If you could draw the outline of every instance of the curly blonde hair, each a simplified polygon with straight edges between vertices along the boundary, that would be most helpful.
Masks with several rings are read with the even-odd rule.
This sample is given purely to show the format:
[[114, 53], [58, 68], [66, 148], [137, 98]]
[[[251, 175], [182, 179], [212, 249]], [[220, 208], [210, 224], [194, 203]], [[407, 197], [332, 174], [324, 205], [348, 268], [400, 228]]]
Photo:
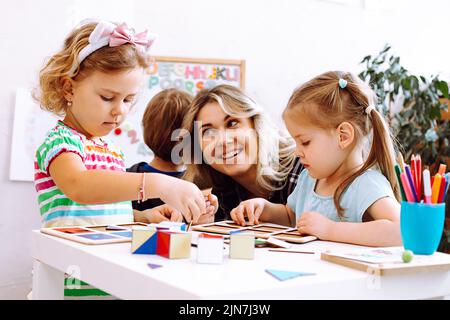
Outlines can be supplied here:
[[114, 47], [104, 46], [87, 56], [78, 67], [73, 74], [70, 74], [70, 70], [76, 61], [81, 50], [88, 45], [90, 35], [95, 28], [97, 24], [91, 22], [74, 29], [65, 40], [63, 48], [55, 54], [51, 56], [39, 74], [39, 87], [33, 91], [33, 98], [40, 104], [41, 108], [48, 111], [61, 116], [65, 114], [67, 103], [63, 93], [63, 79], [68, 77], [76, 81], [80, 81], [92, 74], [95, 70], [106, 73], [117, 72], [129, 70], [139, 67], [146, 69], [150, 67], [152, 61], [151, 57], [139, 50], [133, 44], [127, 44]]

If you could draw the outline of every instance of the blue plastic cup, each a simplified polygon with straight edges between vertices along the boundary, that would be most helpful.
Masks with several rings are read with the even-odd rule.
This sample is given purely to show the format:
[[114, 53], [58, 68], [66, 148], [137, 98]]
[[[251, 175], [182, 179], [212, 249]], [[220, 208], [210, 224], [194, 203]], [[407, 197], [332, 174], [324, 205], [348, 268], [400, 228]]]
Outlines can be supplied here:
[[401, 216], [400, 214], [401, 233], [403, 244], [405, 250], [411, 250], [414, 254], [425, 255], [430, 255], [437, 251], [442, 235], [444, 226], [445, 214], [445, 203], [431, 204], [404, 202], [401, 202]]

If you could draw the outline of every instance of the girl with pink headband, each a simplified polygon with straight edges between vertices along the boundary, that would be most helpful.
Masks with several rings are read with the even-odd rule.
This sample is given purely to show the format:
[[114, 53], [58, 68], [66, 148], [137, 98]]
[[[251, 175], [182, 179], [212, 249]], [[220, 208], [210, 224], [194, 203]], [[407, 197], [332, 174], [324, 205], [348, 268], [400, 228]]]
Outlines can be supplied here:
[[144, 201], [149, 198], [160, 198], [170, 207], [169, 214], [164, 209], [164, 214], [177, 221], [183, 215], [186, 221], [195, 223], [209, 209], [201, 190], [192, 183], [168, 176], [155, 173], [125, 173], [124, 156], [121, 150], [104, 137], [121, 124], [135, 103], [144, 79], [146, 69], [150, 67], [151, 59], [148, 52], [156, 37], [147, 31], [136, 33], [125, 24], [118, 25], [104, 21], [96, 23], [86, 23], [72, 31], [65, 40], [62, 49], [51, 57], [40, 72], [39, 89], [34, 95], [42, 108], [63, 117], [49, 132], [36, 152], [35, 167], [35, 183], [42, 222], [44, 227], [102, 224], [120, 224], [133, 222], [132, 200]]

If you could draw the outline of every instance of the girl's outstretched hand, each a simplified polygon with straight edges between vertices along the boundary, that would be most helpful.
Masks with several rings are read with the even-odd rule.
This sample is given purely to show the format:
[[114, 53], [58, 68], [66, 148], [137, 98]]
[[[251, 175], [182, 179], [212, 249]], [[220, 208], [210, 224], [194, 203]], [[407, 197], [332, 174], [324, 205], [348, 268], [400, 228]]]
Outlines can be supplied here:
[[333, 226], [336, 222], [329, 219], [318, 212], [312, 211], [307, 211], [303, 213], [297, 221], [296, 227], [301, 234], [306, 234], [310, 235], [315, 236], [322, 240], [328, 240], [330, 236]]
[[206, 201], [200, 189], [193, 183], [169, 176], [163, 176], [159, 182], [159, 186], [161, 194], [160, 199], [182, 213], [187, 223], [191, 222], [196, 223], [201, 215], [206, 213]]
[[249, 225], [259, 224], [259, 219], [262, 213], [265, 206], [268, 202], [265, 198], [254, 198], [242, 202], [235, 208], [230, 212], [231, 217], [234, 222], [243, 226], [247, 225], [246, 224], [245, 218], [247, 216]]
[[201, 215], [197, 221], [196, 224], [203, 224], [210, 223], [214, 222], [215, 213], [217, 212], [218, 208], [219, 205], [217, 196], [213, 194], [211, 194], [210, 190], [202, 190], [206, 204], [206, 214]]
[[141, 213], [144, 217], [146, 223], [159, 223], [163, 221], [170, 221], [179, 222], [183, 221], [183, 217], [181, 213], [177, 210], [166, 204], [149, 209], [145, 210]]

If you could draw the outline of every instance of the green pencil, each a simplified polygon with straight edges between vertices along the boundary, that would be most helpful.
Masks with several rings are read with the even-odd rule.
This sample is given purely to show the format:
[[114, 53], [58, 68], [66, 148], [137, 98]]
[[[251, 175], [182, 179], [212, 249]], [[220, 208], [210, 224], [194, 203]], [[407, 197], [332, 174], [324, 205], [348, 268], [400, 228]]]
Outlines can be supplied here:
[[402, 183], [401, 182], [401, 177], [400, 179], [401, 171], [400, 166], [397, 164], [395, 164], [395, 170], [397, 178], [400, 188], [402, 199], [404, 201], [408, 200], [406, 198], [406, 196], [403, 187]]

